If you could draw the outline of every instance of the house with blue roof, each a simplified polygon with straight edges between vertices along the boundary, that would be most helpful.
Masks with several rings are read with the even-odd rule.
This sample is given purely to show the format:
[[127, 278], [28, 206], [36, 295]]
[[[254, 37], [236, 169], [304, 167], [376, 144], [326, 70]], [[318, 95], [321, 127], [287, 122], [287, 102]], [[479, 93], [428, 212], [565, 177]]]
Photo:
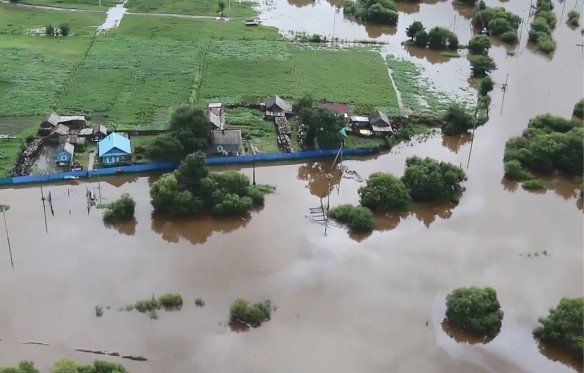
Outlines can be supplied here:
[[57, 149], [55, 159], [56, 163], [62, 166], [67, 166], [73, 162], [74, 152], [74, 147], [71, 143], [67, 142], [60, 145]]
[[112, 166], [131, 162], [132, 154], [131, 144], [129, 139], [117, 133], [113, 132], [98, 142], [98, 154], [100, 162], [103, 166]]

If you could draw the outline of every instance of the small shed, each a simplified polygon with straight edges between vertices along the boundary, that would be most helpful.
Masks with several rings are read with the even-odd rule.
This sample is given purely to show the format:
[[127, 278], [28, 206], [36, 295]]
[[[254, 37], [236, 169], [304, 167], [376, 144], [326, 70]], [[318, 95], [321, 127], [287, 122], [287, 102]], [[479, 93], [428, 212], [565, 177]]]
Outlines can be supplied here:
[[265, 109], [265, 113], [266, 117], [271, 118], [280, 117], [288, 115], [292, 115], [292, 108], [293, 110], [292, 104], [275, 95], [265, 100], [265, 102], [263, 105]]
[[225, 120], [224, 109], [222, 103], [208, 103], [208, 108], [207, 115], [208, 113], [208, 118], [212, 125], [214, 130], [223, 130], [225, 125]]
[[64, 143], [69, 134], [69, 128], [63, 124], [59, 124], [53, 128], [48, 136], [47, 140], [48, 142], [59, 143]]
[[393, 131], [390, 120], [388, 118], [384, 113], [378, 110], [375, 110], [370, 113], [369, 120], [373, 131], [375, 135], [390, 135]]
[[351, 116], [350, 119], [350, 123], [351, 127], [355, 130], [363, 128], [369, 128], [370, 124], [369, 118], [364, 116]]
[[209, 154], [219, 154], [223, 155], [234, 154], [240, 154], [243, 152], [241, 151], [242, 137], [241, 130], [223, 130], [219, 131], [211, 131], [211, 143], [212, 145], [209, 150]]
[[102, 140], [108, 135], [108, 131], [106, 127], [102, 125], [98, 125], [93, 128], [93, 141], [97, 142]]
[[42, 136], [46, 136], [50, 134], [51, 130], [59, 124], [60, 117], [57, 113], [53, 112], [52, 112], [41, 122], [39, 130], [39, 135]]
[[81, 129], [86, 127], [86, 121], [85, 116], [81, 115], [77, 115], [75, 116], [60, 116], [59, 123], [64, 125], [70, 128], [71, 129]]
[[57, 150], [55, 160], [55, 162], [59, 164], [60, 165], [69, 164], [73, 162], [74, 151], [74, 147], [71, 143], [67, 142], [62, 144], [57, 148]]
[[126, 137], [114, 132], [113, 132], [98, 143], [98, 154], [101, 164], [105, 166], [112, 166], [127, 163], [131, 161], [132, 152], [130, 140]]
[[95, 131], [91, 128], [85, 128], [80, 130], [78, 135], [81, 137], [88, 138], [93, 136], [93, 131]]
[[76, 145], [85, 144], [86, 140], [86, 138], [79, 135], [70, 135], [68, 139], [68, 142], [74, 145]]

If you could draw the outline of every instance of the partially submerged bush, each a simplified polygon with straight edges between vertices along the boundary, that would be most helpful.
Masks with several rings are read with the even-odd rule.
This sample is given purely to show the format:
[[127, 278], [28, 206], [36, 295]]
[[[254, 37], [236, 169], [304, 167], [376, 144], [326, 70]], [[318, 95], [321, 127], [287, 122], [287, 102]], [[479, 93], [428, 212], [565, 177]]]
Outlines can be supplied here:
[[468, 288], [457, 288], [446, 297], [446, 303], [447, 307], [446, 314], [447, 321], [453, 325], [474, 335], [490, 339], [496, 337], [500, 331], [504, 312], [500, 310], [500, 306], [495, 290], [489, 287], [483, 288], [472, 287]]
[[475, 118], [470, 114], [466, 108], [458, 104], [454, 104], [449, 106], [446, 112], [443, 117], [444, 123], [442, 127], [442, 130], [445, 135], [458, 135], [466, 132], [474, 128], [476, 124]]
[[579, 26], [579, 22], [580, 14], [579, 12], [575, 10], [571, 10], [568, 14], [567, 22], [569, 26], [577, 27]]
[[568, 352], [580, 361], [584, 358], [584, 297], [576, 298], [562, 298], [558, 306], [549, 310], [549, 315], [538, 319], [541, 326], [537, 327], [533, 332], [534, 337], [539, 340], [548, 343]]
[[124, 193], [119, 199], [115, 201], [108, 205], [103, 217], [104, 221], [108, 223], [116, 223], [130, 220], [134, 218], [135, 205], [135, 201], [133, 199], [128, 193]]
[[517, 181], [528, 180], [532, 178], [531, 174], [522, 167], [521, 163], [517, 160], [512, 160], [504, 163], [504, 175], [506, 179]]
[[[410, 201], [410, 197], [404, 184], [400, 179], [388, 173], [376, 172], [369, 177], [365, 186], [361, 187], [359, 190], [360, 201], [361, 205], [375, 211], [402, 210], [406, 210]], [[351, 205], [342, 205], [346, 207]]]
[[196, 306], [201, 307], [203, 307], [205, 304], [204, 300], [202, 298], [198, 297], [199, 298], [196, 298], [194, 302]]
[[142, 313], [151, 312], [149, 311], [159, 310], [162, 306], [158, 299], [156, 299], [153, 294], [152, 299], [146, 299], [140, 300], [135, 303], [134, 308], [138, 311]]
[[158, 302], [166, 309], [181, 309], [183, 304], [183, 299], [181, 295], [179, 294], [167, 293], [160, 296], [159, 295]]
[[545, 184], [542, 180], [536, 179], [529, 179], [531, 180], [527, 180], [522, 183], [522, 187], [527, 190], [538, 190], [545, 189]]
[[414, 156], [406, 159], [406, 168], [403, 176], [401, 179], [407, 188], [412, 200], [419, 202], [458, 202], [463, 190], [461, 183], [467, 180], [465, 173], [461, 168], [446, 162], [440, 162], [428, 157], [422, 158]]
[[347, 224], [349, 230], [356, 232], [371, 232], [375, 227], [375, 225], [372, 212], [367, 207], [355, 206], [348, 204], [343, 204], [330, 209], [329, 214], [330, 217], [342, 223]]
[[261, 303], [250, 304], [248, 301], [241, 299], [237, 299], [232, 304], [230, 310], [230, 323], [237, 322], [249, 325], [253, 327], [259, 327], [263, 322], [271, 320], [271, 303], [269, 299]]
[[56, 361], [51, 371], [53, 373], [128, 373], [125, 367], [120, 364], [112, 362], [100, 360], [96, 360], [91, 364], [87, 364], [79, 362], [67, 358], [63, 358]]

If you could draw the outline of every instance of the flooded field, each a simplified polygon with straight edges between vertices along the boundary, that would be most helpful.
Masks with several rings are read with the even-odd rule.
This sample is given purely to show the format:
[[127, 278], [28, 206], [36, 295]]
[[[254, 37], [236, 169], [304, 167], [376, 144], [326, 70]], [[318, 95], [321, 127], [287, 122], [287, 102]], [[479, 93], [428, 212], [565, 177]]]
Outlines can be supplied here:
[[[330, 187], [322, 172], [330, 170], [331, 162], [311, 162], [256, 168], [257, 182], [276, 185], [276, 193], [267, 197], [265, 208], [244, 219], [214, 220], [203, 218], [173, 220], [153, 215], [148, 196], [149, 184], [158, 176], [118, 177], [74, 185], [52, 185], [42, 188], [53, 197], [54, 217], [48, 210], [46, 229], [40, 187], [0, 189], [0, 202], [12, 206], [6, 215], [15, 267], [12, 271], [5, 240], [0, 245], [0, 292], [3, 296], [0, 312], [0, 362], [9, 365], [27, 357], [46, 370], [56, 358], [66, 356], [89, 361], [97, 357], [72, 351], [76, 348], [98, 349], [148, 357], [147, 363], [117, 359], [135, 372], [573, 372], [575, 363], [550, 350], [540, 351], [530, 334], [538, 319], [563, 296], [578, 297], [584, 293], [582, 213], [575, 198], [576, 185], [560, 178], [546, 193], [531, 193], [503, 180], [502, 158], [505, 140], [522, 132], [531, 116], [547, 112], [568, 117], [575, 102], [582, 97], [583, 59], [581, 32], [570, 30], [560, 18], [561, 7], [557, 5], [558, 25], [554, 35], [559, 48], [551, 59], [531, 51], [524, 38], [515, 56], [509, 56], [504, 45], [490, 50], [499, 67], [492, 78], [510, 84], [503, 103], [503, 92], [494, 90], [490, 122], [476, 130], [474, 140], [435, 136], [371, 159], [345, 160], [342, 165], [364, 179], [377, 170], [401, 174], [408, 155], [428, 156], [462, 165], [469, 177], [460, 205], [415, 209], [411, 214], [377, 217], [377, 230], [368, 236], [351, 237], [345, 229], [310, 223], [308, 210], [329, 199], [330, 205], [358, 202], [359, 179], [341, 176], [341, 171], [334, 171]], [[345, 21], [329, 2], [277, 1], [261, 16], [265, 23], [279, 26], [284, 34], [289, 30], [324, 33], [351, 39], [377, 38], [388, 42], [383, 51], [419, 62], [442, 90], [468, 89], [469, 66], [465, 57], [444, 61], [434, 54], [405, 49], [399, 43], [405, 39], [405, 28], [415, 19], [428, 26], [456, 24], [455, 29], [463, 43], [471, 33], [465, 13], [447, 1], [416, 4], [401, 4], [398, 30], [367, 27]], [[500, 335], [486, 345], [459, 343], [461, 337], [443, 329], [444, 296], [454, 288], [471, 285], [495, 287], [505, 315]], [[270, 322], [247, 332], [232, 332], [227, 323], [230, 303], [239, 296], [254, 302], [270, 298], [277, 307]], [[137, 200], [136, 221], [122, 226], [105, 226], [98, 210], [87, 208], [85, 193], [89, 187], [106, 203], [127, 192]], [[116, 310], [139, 299], [168, 292], [180, 292], [186, 301], [182, 311], [162, 312], [156, 321], [143, 314]], [[503, 2], [489, 1], [489, 5], [502, 5], [526, 17], [529, 4], [518, 1]], [[104, 305], [104, 316], [96, 318], [94, 306]], [[27, 341], [46, 342], [49, 346], [21, 345]], [[205, 300], [203, 308], [194, 306], [196, 296]], [[242, 171], [251, 176], [251, 168]]]

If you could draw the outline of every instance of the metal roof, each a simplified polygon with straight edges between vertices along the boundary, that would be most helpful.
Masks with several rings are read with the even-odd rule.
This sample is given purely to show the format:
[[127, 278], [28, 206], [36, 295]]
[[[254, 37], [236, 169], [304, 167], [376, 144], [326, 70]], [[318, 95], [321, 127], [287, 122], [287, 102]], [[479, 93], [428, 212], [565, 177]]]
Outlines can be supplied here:
[[277, 106], [284, 111], [291, 112], [292, 110], [292, 105], [288, 102], [279, 97], [279, 96], [275, 95], [275, 96], [268, 98], [265, 102], [266, 109], [268, 109], [274, 106], [275, 105]]
[[224, 130], [222, 131], [212, 131], [211, 136], [212, 144], [215, 145], [228, 145], [226, 144], [239, 145], [242, 141], [242, 137], [241, 130]]
[[375, 110], [370, 113], [369, 119], [372, 124], [374, 124], [378, 125], [380, 121], [381, 122], [387, 126], [389, 126], [390, 122], [387, 116], [382, 112], [378, 110]]
[[117, 133], [113, 132], [107, 136], [98, 143], [98, 151], [100, 156], [107, 153], [113, 149], [117, 149], [127, 154], [131, 154], [131, 144], [129, 139]]
[[71, 155], [75, 154], [74, 153], [74, 147], [71, 143], [67, 142], [58, 147], [57, 150], [57, 154], [63, 152], [63, 151]]
[[60, 123], [52, 129], [50, 133], [50, 135], [52, 135], [56, 133], [61, 136], [65, 136], [65, 135], [69, 134], [69, 127], [68, 127]]

